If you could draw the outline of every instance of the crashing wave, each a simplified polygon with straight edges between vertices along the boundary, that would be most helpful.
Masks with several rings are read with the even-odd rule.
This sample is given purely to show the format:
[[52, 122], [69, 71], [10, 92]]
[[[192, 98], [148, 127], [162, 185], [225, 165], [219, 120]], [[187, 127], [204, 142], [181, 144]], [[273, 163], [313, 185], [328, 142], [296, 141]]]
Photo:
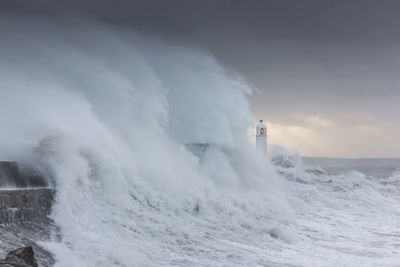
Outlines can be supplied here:
[[[229, 236], [239, 241], [244, 233], [255, 230], [266, 235], [287, 236], [274, 228], [267, 227], [280, 220], [290, 222], [294, 220], [294, 213], [282, 192], [280, 179], [267, 160], [256, 153], [247, 136], [247, 130], [252, 124], [252, 117], [246, 97], [251, 91], [244, 81], [224, 71], [211, 55], [190, 49], [160, 42], [123, 32], [111, 31], [104, 26], [87, 23], [78, 27], [61, 20], [56, 27], [40, 21], [20, 22], [10, 20], [0, 25], [0, 33], [7, 38], [0, 45], [0, 91], [3, 96], [0, 100], [0, 149], [1, 157], [33, 166], [46, 176], [57, 191], [51, 217], [60, 228], [62, 241], [42, 244], [55, 255], [58, 266], [126, 266], [164, 263], [178, 265], [202, 265], [202, 259], [211, 264], [219, 262], [205, 246], [203, 255], [193, 258], [193, 250], [197, 243], [210, 244], [210, 249], [215, 250], [219, 243], [210, 241], [223, 239]], [[190, 143], [202, 143], [213, 144], [205, 152], [201, 161], [185, 146]]]

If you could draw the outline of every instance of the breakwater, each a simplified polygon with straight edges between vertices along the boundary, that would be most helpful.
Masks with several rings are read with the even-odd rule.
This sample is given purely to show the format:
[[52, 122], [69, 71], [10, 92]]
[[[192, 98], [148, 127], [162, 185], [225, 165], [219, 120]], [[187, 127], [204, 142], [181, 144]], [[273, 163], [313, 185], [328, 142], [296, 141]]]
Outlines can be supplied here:
[[32, 220], [40, 219], [46, 217], [50, 212], [54, 193], [52, 189], [48, 188], [33, 188], [29, 189], [12, 189], [0, 190], [0, 224], [11, 223], [23, 220], [27, 221]]
[[[37, 243], [40, 241], [46, 241], [56, 238], [54, 234], [58, 232], [56, 228], [49, 217], [55, 193], [53, 189], [45, 186], [47, 185], [41, 177], [21, 169], [16, 162], [0, 162], [0, 258], [5, 256], [8, 251], [24, 246], [32, 246], [35, 252], [39, 265], [44, 267], [53, 266], [54, 260], [52, 256]], [[40, 187], [29, 187], [35, 185]]]
[[51, 188], [47, 187], [46, 181], [29, 168], [23, 167], [22, 169], [16, 162], [8, 161], [0, 161], [0, 224], [13, 223], [19, 221], [26, 221], [44, 218], [50, 213], [54, 192]]

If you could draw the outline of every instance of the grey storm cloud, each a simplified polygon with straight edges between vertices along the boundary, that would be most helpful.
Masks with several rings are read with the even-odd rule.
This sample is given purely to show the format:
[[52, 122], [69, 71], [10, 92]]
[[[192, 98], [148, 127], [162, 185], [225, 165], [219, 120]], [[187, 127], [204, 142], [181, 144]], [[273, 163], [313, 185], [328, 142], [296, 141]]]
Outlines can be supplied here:
[[316, 0], [305, 0], [301, 1], [293, 0], [221, 0], [217, 1], [175, 0], [162, 1], [158, 0], [116, 0], [112, 1], [98, 0], [1, 0], [0, 7], [3, 12], [61, 16], [90, 16], [96, 19], [138, 30], [151, 31], [165, 36], [186, 39], [200, 43], [217, 42], [228, 43], [236, 40], [238, 45], [230, 44], [237, 48], [246, 43], [282, 40], [293, 40], [318, 43], [356, 43], [365, 42], [385, 44], [390, 43], [398, 43], [400, 39], [398, 34], [400, 3], [395, 0], [344, 0], [338, 1]]
[[250, 98], [255, 115], [275, 123], [307, 125], [308, 116], [317, 116], [345, 125], [373, 124], [382, 121], [399, 126], [394, 129], [399, 130], [400, 75], [398, 74], [400, 67], [400, 1], [394, 0], [273, 0], [220, 0], [216, 1], [174, 0], [115, 0], [111, 1], [97, 0], [71, 0], [67, 1], [55, 0], [1, 0], [0, 5], [1, 14], [24, 16], [62, 17], [69, 19], [87, 18], [142, 33], [205, 50], [214, 55], [225, 68], [240, 73], [258, 91]]

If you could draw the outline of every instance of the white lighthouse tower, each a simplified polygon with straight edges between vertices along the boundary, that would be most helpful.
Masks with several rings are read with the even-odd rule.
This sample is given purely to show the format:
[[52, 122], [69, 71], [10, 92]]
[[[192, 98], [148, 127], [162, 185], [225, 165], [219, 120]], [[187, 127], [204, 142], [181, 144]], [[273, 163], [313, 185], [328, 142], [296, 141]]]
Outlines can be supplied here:
[[267, 155], [268, 150], [267, 149], [267, 127], [263, 120], [260, 120], [258, 124], [257, 122], [256, 129], [256, 146], [257, 150]]

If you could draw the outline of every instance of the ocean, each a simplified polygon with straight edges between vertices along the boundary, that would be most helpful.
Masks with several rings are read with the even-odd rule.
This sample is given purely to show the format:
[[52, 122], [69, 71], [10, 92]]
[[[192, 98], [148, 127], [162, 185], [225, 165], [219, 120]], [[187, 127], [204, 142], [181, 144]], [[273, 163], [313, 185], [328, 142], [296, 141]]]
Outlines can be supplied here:
[[[400, 266], [400, 232], [398, 226], [400, 217], [398, 160], [335, 160], [302, 158], [279, 147], [272, 148], [270, 158], [257, 152], [248, 133], [254, 125], [254, 118], [247, 98], [253, 91], [243, 78], [226, 70], [208, 53], [92, 23], [71, 24], [67, 21], [52, 25], [42, 21], [20, 21], [4, 18], [8, 22], [0, 24], [0, 34], [7, 37], [0, 45], [0, 160], [18, 162], [42, 177], [45, 184], [54, 189], [54, 201], [49, 218], [52, 224], [36, 243], [52, 256], [51, 265], [67, 267], [134, 266], [378, 266]], [[31, 228], [44, 230], [42, 225]]]

